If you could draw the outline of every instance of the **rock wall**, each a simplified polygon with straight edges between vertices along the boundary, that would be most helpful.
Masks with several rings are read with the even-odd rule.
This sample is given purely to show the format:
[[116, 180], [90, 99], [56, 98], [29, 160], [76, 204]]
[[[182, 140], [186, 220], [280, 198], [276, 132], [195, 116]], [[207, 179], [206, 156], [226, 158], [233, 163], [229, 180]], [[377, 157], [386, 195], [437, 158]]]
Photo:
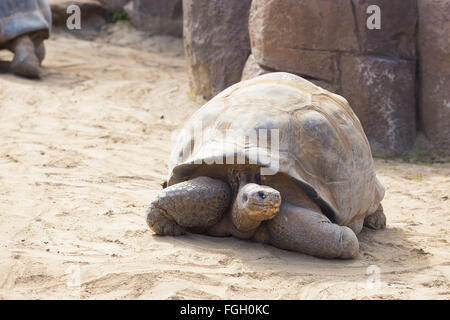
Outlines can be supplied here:
[[241, 81], [249, 80], [249, 79], [265, 74], [272, 72], [276, 71], [275, 70], [269, 69], [264, 67], [257, 63], [257, 62], [253, 54], [250, 54], [244, 66], [244, 68], [242, 72]]
[[[109, 10], [115, 10], [130, 2], [126, 8], [134, 25], [138, 28], [156, 34], [183, 36], [191, 89], [196, 94], [208, 99], [236, 82], [274, 71], [284, 71], [297, 74], [330, 91], [343, 95], [358, 115], [375, 153], [387, 151], [400, 152], [408, 151], [414, 143], [417, 129], [423, 130], [430, 142], [443, 151], [450, 152], [450, 0], [100, 0]], [[377, 5], [381, 10], [381, 30], [367, 28], [367, 19], [373, 14], [366, 11], [370, 5]]]
[[431, 142], [444, 152], [450, 153], [450, 0], [418, 0], [419, 16], [418, 41], [419, 57], [419, 82], [420, 86], [419, 99], [420, 122], [421, 128]]
[[[402, 152], [412, 148], [416, 131], [416, 103], [415, 99], [416, 65], [416, 52], [415, 48], [417, 13], [416, 0], [295, 0], [253, 0], [250, 12], [249, 27], [252, 55], [256, 63], [266, 70], [286, 71], [300, 75], [331, 91], [341, 94], [347, 99], [361, 121], [372, 147], [375, 152], [387, 151]], [[381, 10], [381, 30], [367, 28], [366, 24], [369, 16], [366, 11], [369, 5], [378, 5]], [[246, 78], [252, 77], [247, 73]]]
[[150, 32], [153, 35], [168, 35], [182, 38], [183, 28], [182, 0], [133, 0], [124, 8], [130, 17], [131, 23], [138, 29]]
[[376, 153], [385, 151], [398, 152], [407, 151], [414, 143], [416, 131], [415, 96], [415, 62], [406, 60], [395, 60], [381, 57], [344, 55], [340, 57], [339, 68], [341, 73], [339, 93], [347, 99], [360, 120], [371, 145], [372, 150]]
[[248, 35], [248, 16], [251, 0], [183, 0], [183, 7], [184, 23], [183, 34], [186, 57], [188, 62], [188, 69], [191, 88], [195, 94], [209, 99], [230, 85], [240, 81], [243, 69], [250, 52], [250, 45]]
[[131, 1], [132, 0], [99, 0], [99, 1], [102, 5], [102, 6], [111, 11], [121, 11], [127, 3]]

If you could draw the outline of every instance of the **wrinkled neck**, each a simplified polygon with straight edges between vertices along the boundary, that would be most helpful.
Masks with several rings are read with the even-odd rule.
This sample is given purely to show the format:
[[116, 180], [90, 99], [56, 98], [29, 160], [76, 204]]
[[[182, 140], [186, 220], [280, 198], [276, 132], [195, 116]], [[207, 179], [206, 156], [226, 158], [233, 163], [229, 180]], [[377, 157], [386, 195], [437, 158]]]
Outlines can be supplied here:
[[258, 178], [259, 168], [257, 167], [244, 166], [242, 167], [231, 167], [228, 171], [228, 180], [232, 190], [233, 198], [231, 198], [235, 200], [239, 190], [249, 183], [254, 183], [261, 184]]

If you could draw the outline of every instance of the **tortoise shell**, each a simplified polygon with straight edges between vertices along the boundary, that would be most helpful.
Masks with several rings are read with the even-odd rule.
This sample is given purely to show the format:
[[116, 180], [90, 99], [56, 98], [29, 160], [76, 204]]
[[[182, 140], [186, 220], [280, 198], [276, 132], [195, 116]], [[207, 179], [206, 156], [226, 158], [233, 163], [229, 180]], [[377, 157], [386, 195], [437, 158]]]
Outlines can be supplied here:
[[2, 0], [0, 3], [0, 46], [21, 35], [29, 33], [38, 33], [41, 40], [48, 38], [51, 27], [51, 12], [46, 0], [23, 0], [19, 1], [15, 0]]

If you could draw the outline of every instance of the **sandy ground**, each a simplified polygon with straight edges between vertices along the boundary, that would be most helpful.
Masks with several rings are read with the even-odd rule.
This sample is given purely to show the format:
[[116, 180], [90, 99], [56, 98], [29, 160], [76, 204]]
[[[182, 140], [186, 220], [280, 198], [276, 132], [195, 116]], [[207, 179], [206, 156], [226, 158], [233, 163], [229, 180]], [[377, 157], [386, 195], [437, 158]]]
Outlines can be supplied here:
[[[173, 134], [184, 119], [201, 106], [202, 101], [189, 93], [181, 40], [161, 37], [148, 38], [135, 31], [114, 27], [115, 31], [104, 30], [102, 40], [85, 41], [62, 34], [53, 35], [47, 43], [48, 53], [45, 63], [46, 77], [38, 82], [0, 73], [0, 298], [66, 298], [99, 299], [107, 298], [196, 299], [226, 298], [233, 299], [410, 299], [418, 298], [450, 299], [450, 164], [416, 165], [394, 161], [376, 160], [377, 173], [388, 190], [383, 204], [388, 218], [387, 229], [380, 231], [363, 230], [360, 236], [360, 256], [352, 261], [324, 260], [263, 245], [234, 239], [191, 235], [177, 238], [152, 236], [145, 223], [145, 208], [160, 189], [160, 183], [165, 178]], [[0, 52], [0, 59], [10, 59], [8, 52]]]

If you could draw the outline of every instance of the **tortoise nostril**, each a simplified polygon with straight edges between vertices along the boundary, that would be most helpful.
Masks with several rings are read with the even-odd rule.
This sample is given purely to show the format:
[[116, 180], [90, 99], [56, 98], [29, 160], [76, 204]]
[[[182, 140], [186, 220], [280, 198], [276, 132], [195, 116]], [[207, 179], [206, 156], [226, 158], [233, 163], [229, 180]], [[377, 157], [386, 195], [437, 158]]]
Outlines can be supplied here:
[[257, 193], [258, 195], [261, 199], [265, 199], [266, 197], [265, 193], [261, 191], [260, 191]]

